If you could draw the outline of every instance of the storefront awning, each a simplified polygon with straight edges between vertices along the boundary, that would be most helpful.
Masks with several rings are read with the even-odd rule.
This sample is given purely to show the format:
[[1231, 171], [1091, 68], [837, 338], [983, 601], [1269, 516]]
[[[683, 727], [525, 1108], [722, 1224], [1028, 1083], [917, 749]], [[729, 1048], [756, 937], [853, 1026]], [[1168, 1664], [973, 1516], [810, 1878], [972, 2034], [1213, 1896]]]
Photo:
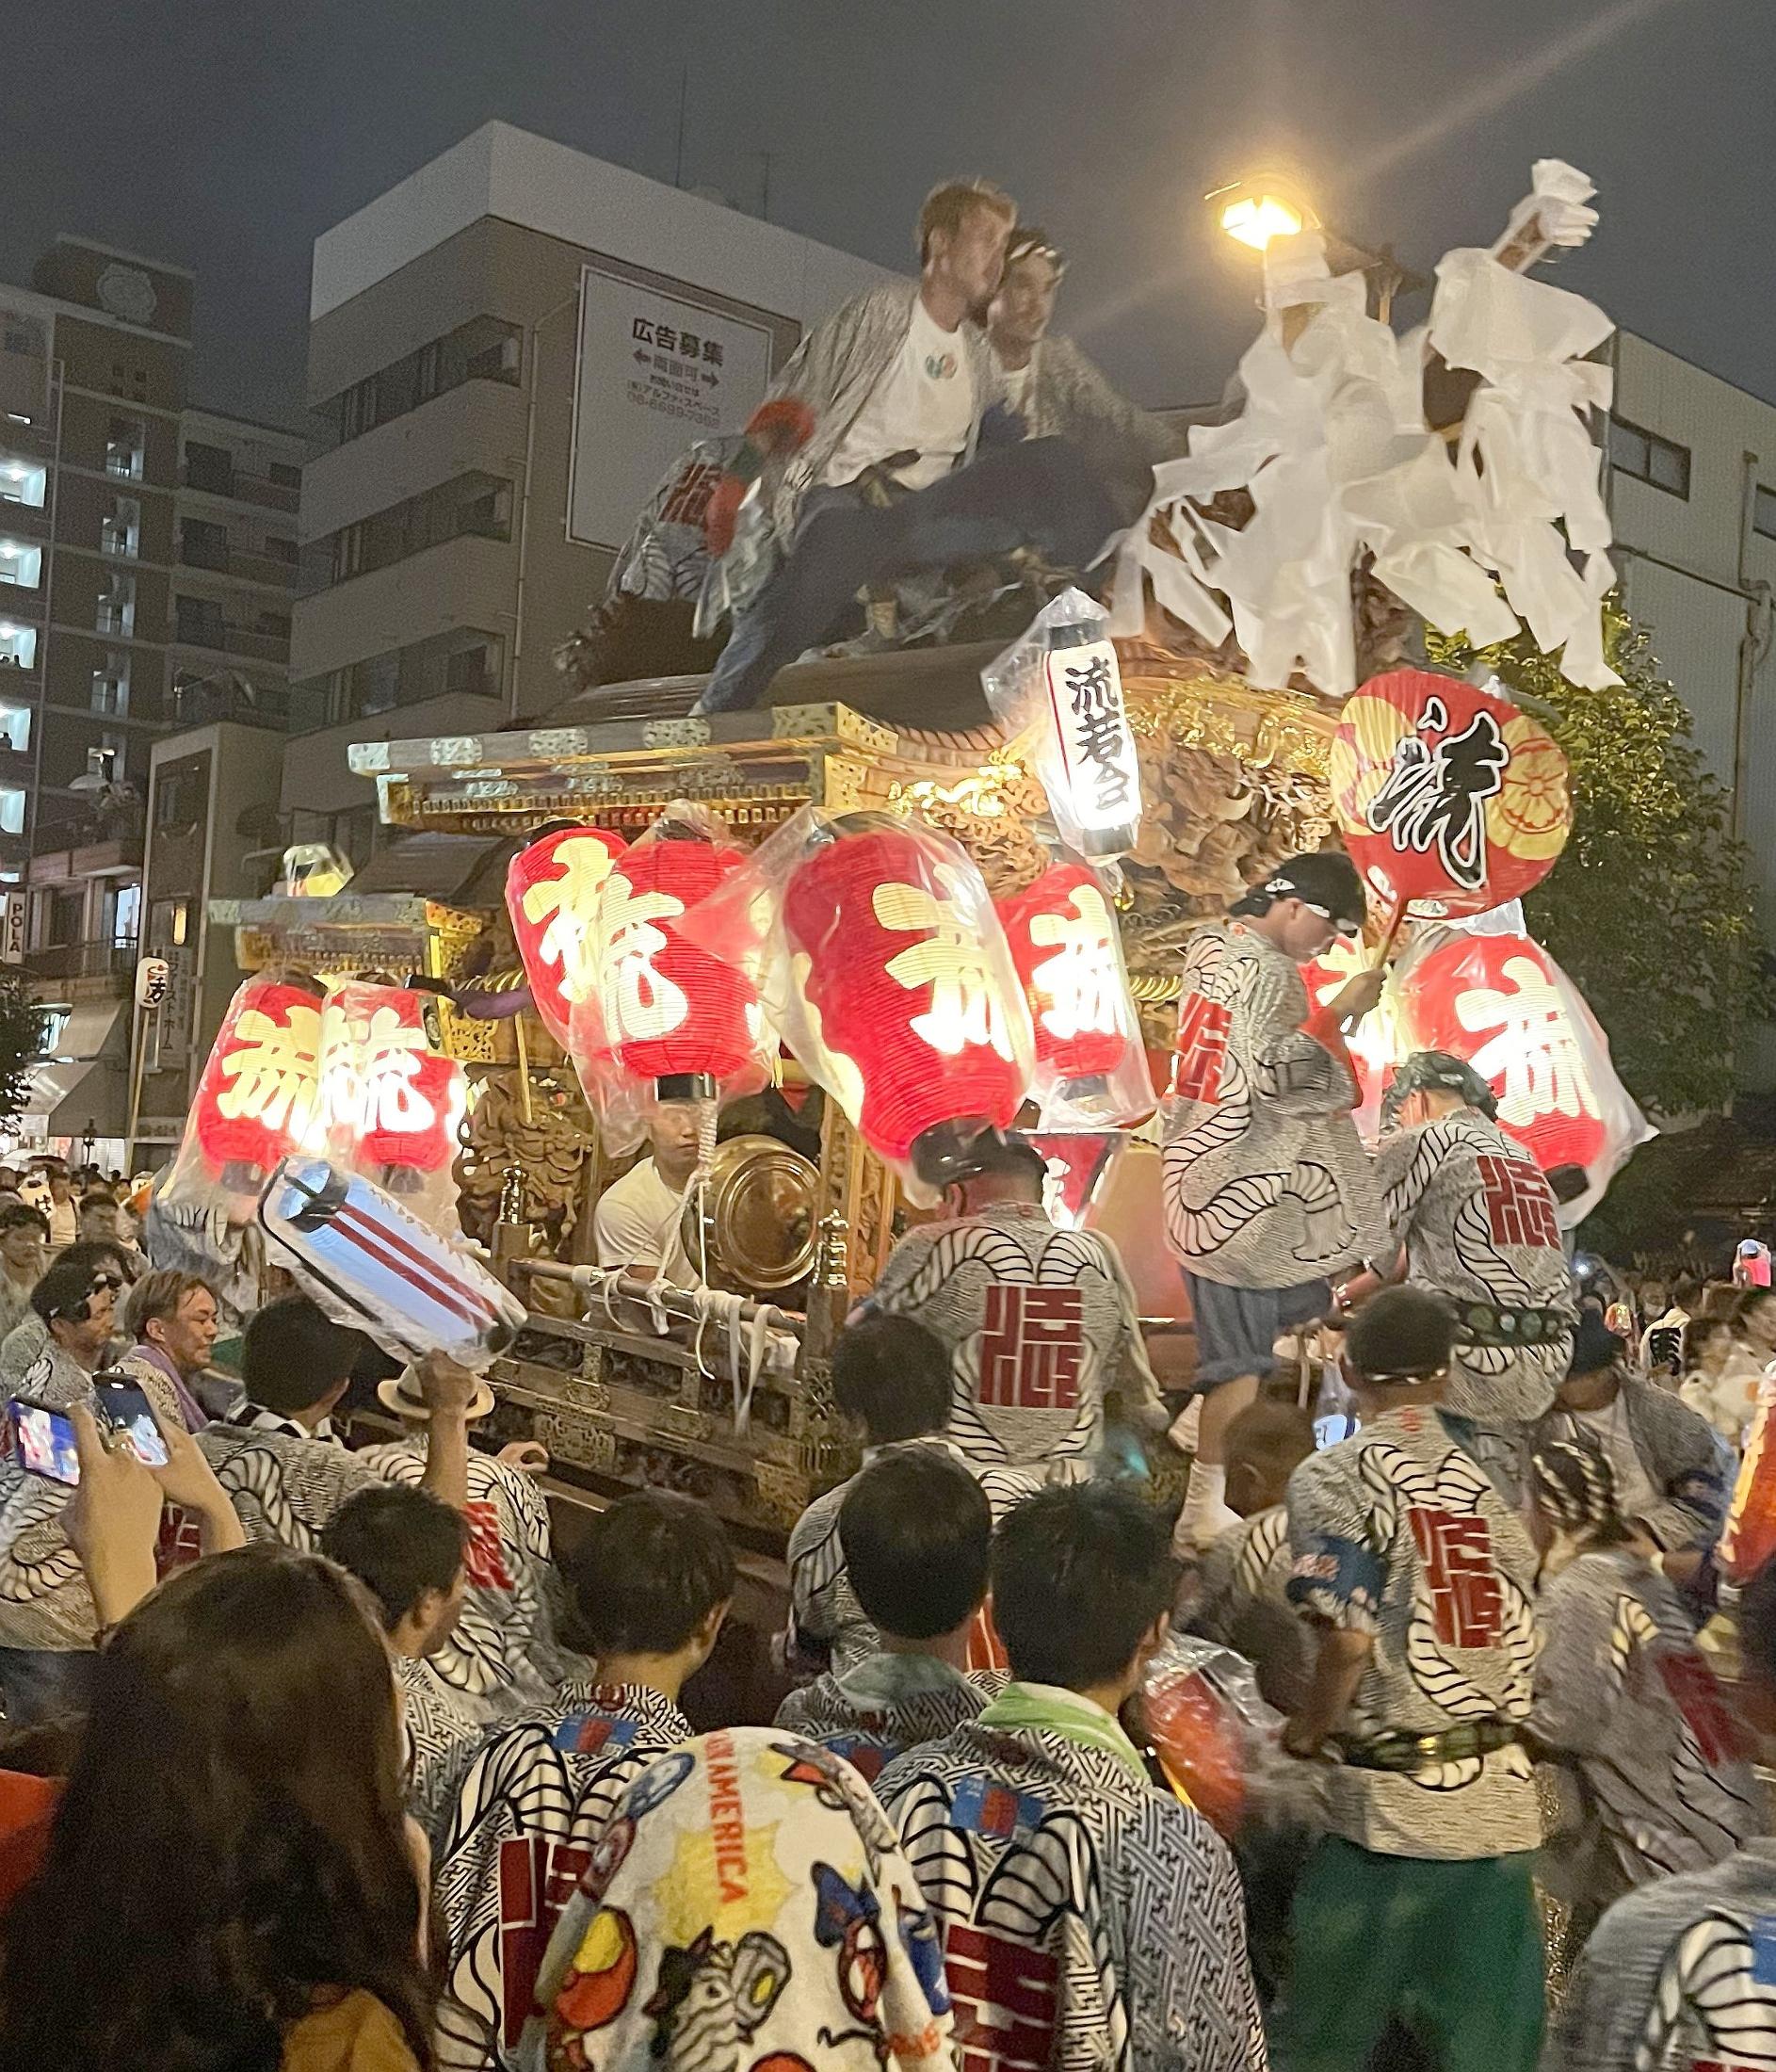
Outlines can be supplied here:
[[44, 1137], [80, 1137], [90, 1124], [96, 1138], [120, 1138], [127, 1129], [127, 1060], [130, 1012], [126, 1002], [116, 999], [74, 1003], [56, 1042], [55, 1055], [31, 1067], [30, 1086], [20, 1121], [27, 1132]]

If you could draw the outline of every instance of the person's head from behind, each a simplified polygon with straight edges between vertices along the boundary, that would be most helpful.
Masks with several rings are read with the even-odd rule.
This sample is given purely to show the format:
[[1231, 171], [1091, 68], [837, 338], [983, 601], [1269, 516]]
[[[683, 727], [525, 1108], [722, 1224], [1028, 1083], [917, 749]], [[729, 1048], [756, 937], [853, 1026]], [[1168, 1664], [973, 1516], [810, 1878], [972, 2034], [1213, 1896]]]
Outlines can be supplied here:
[[1621, 1389], [1622, 1365], [1626, 1350], [1623, 1340], [1609, 1329], [1604, 1316], [1592, 1307], [1583, 1307], [1575, 1327], [1567, 1375], [1558, 1389], [1558, 1401], [1567, 1410], [1585, 1411], [1608, 1408]]
[[942, 1341], [910, 1317], [870, 1312], [845, 1326], [834, 1343], [831, 1361], [832, 1387], [836, 1408], [862, 1426], [865, 1445], [875, 1447], [896, 1444], [942, 1432], [948, 1422], [952, 1380], [950, 1362]]
[[391, 1484], [363, 1489], [336, 1512], [322, 1532], [319, 1550], [363, 1583], [376, 1602], [384, 1631], [396, 1654], [417, 1659], [442, 1649], [457, 1627], [466, 1594], [467, 1524], [461, 1514], [423, 1488]]
[[1582, 1440], [1545, 1439], [1535, 1445], [1530, 1458], [1526, 1507], [1532, 1540], [1541, 1554], [1563, 1546], [1575, 1552], [1622, 1546], [1633, 1537], [1633, 1528], [1621, 1513], [1618, 1486], [1613, 1466], [1601, 1450]]
[[969, 315], [983, 315], [999, 285], [1008, 245], [1015, 220], [1016, 204], [993, 184], [979, 179], [945, 182], [932, 190], [922, 207], [917, 229], [923, 277], [959, 294]]
[[206, 1369], [221, 1326], [216, 1290], [199, 1275], [167, 1268], [145, 1274], [124, 1300], [123, 1327], [133, 1340], [166, 1356], [183, 1378], [194, 1377]]
[[1143, 1663], [1164, 1641], [1178, 1580], [1164, 1516], [1139, 1497], [1110, 1483], [1088, 1483], [1041, 1491], [1015, 1506], [1002, 1521], [994, 1537], [991, 1565], [993, 1619], [1016, 1679], [1088, 1692], [1111, 1710], [1135, 1689]]
[[31, 1306], [43, 1322], [51, 1342], [76, 1363], [93, 1371], [115, 1332], [117, 1297], [123, 1282], [120, 1271], [62, 1256], [39, 1280], [31, 1295]]
[[1375, 1416], [1410, 1403], [1437, 1401], [1445, 1391], [1452, 1353], [1453, 1325], [1450, 1310], [1442, 1298], [1413, 1287], [1384, 1287], [1363, 1303], [1347, 1326], [1342, 1362], [1345, 1380], [1366, 1415]]
[[1047, 1166], [1040, 1152], [1024, 1137], [989, 1131], [977, 1138], [963, 1156], [968, 1169], [966, 1176], [944, 1190], [945, 1211], [952, 1217], [975, 1216], [1003, 1202], [1041, 1206], [1043, 1198]]
[[1690, 1368], [1711, 1378], [1719, 1377], [1735, 1347], [1734, 1332], [1727, 1319], [1717, 1317], [1698, 1317], [1691, 1319], [1684, 1333], [1684, 1360]]
[[1251, 1517], [1284, 1501], [1290, 1474], [1316, 1449], [1312, 1416], [1293, 1400], [1262, 1395], [1232, 1418], [1223, 1439], [1227, 1502], [1241, 1517]]
[[331, 1322], [307, 1296], [291, 1295], [266, 1305], [250, 1319], [243, 1337], [240, 1373], [249, 1400], [264, 1409], [311, 1426], [317, 1425], [344, 1396], [363, 1343], [356, 1332]]
[[47, 1219], [37, 1209], [21, 1202], [0, 1209], [0, 1261], [14, 1279], [22, 1279], [31, 1272], [42, 1272], [50, 1233]]
[[1286, 859], [1232, 906], [1230, 913], [1297, 963], [1306, 963], [1325, 952], [1340, 936], [1359, 933], [1366, 915], [1366, 898], [1354, 865], [1341, 851], [1316, 851]]
[[719, 1520], [706, 1506], [676, 1493], [650, 1490], [623, 1496], [591, 1519], [569, 1563], [577, 1606], [605, 1681], [648, 1681], [676, 1696], [676, 1688], [708, 1659], [735, 1593], [736, 1572], [733, 1549]]
[[659, 1176], [674, 1189], [682, 1189], [697, 1164], [699, 1118], [696, 1105], [688, 1102], [660, 1102], [647, 1115], [646, 1125], [651, 1156]]
[[328, 1561], [263, 1544], [207, 1559], [172, 1576], [120, 1626], [95, 1661], [89, 1727], [66, 1788], [43, 1870], [8, 1915], [0, 1972], [0, 2067], [11, 2072], [71, 2072], [127, 2064], [135, 2072], [278, 2064], [283, 2028], [329, 1990], [364, 1988], [396, 2015], [420, 2063], [428, 2063], [428, 1995], [418, 1954], [419, 1888], [405, 1830], [402, 1755], [389, 1655], [361, 1587]]
[[1758, 1358], [1767, 1360], [1776, 1355], [1776, 1288], [1756, 1288], [1747, 1294], [1740, 1306], [1736, 1320], [1739, 1333], [1745, 1344]]
[[1006, 251], [1001, 281], [989, 311], [989, 332], [1002, 355], [1014, 364], [1023, 364], [1048, 331], [1066, 262], [1060, 251], [1039, 227], [1019, 225], [1012, 233]]
[[1497, 1100], [1489, 1083], [1466, 1060], [1444, 1051], [1427, 1050], [1413, 1053], [1398, 1067], [1382, 1099], [1381, 1117], [1383, 1128], [1407, 1127], [1435, 1121], [1470, 1109], [1492, 1120], [1496, 1117]]
[[953, 1652], [965, 1643], [967, 1630], [986, 1595], [993, 1530], [990, 1508], [982, 1489], [958, 1460], [938, 1448], [907, 1448], [887, 1453], [867, 1465], [849, 1487], [840, 1509], [838, 1530], [851, 1588], [863, 1611], [889, 1644], [950, 1642]]
[[121, 1241], [118, 1203], [115, 1194], [102, 1189], [94, 1189], [82, 1196], [78, 1205], [77, 1226], [79, 1237], [89, 1239]]

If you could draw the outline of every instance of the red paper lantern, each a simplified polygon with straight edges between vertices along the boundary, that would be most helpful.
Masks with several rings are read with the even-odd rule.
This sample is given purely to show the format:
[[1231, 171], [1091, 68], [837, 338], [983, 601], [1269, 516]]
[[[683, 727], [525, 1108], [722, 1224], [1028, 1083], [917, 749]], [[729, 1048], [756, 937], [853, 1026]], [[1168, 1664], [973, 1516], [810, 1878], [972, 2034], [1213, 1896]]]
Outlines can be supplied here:
[[1403, 899], [1424, 915], [1477, 915], [1523, 895], [1544, 876], [1564, 847], [1573, 820], [1564, 754], [1540, 723], [1506, 701], [1466, 682], [1423, 671], [1402, 670], [1372, 679], [1346, 703], [1332, 749], [1331, 779], [1344, 843], [1365, 880], [1390, 906]]
[[546, 832], [511, 858], [507, 876], [507, 902], [514, 935], [537, 1012], [562, 1049], [569, 1048], [573, 1004], [587, 997], [595, 979], [591, 954], [601, 892], [613, 863], [627, 846], [620, 835], [574, 823]]
[[292, 984], [249, 980], [234, 995], [201, 1078], [194, 1104], [197, 1138], [206, 1163], [231, 1191], [255, 1193], [278, 1160], [304, 1144], [314, 1125], [318, 1090], [321, 1003], [315, 994]]
[[1498, 1098], [1500, 1125], [1529, 1151], [1544, 1173], [1563, 1165], [1590, 1167], [1606, 1150], [1609, 1133], [1587, 1053], [1545, 951], [1525, 935], [1460, 935], [1412, 965], [1403, 979], [1406, 1015], [1417, 1048], [1445, 1050], [1470, 1062]]
[[678, 923], [744, 861], [741, 851], [705, 839], [661, 834], [635, 844], [614, 864], [601, 892], [596, 948], [598, 999], [603, 1041], [621, 1071], [634, 1078], [652, 1081], [658, 1099], [708, 1098], [755, 1067], [759, 1044], [757, 995], [745, 971], [685, 936]]
[[998, 909], [1031, 1015], [1038, 1069], [1068, 1081], [1107, 1077], [1122, 1063], [1135, 1020], [1122, 971], [1114, 915], [1093, 873], [1080, 865], [1058, 864]]
[[443, 1052], [438, 1032], [436, 997], [410, 988], [350, 980], [329, 995], [322, 1018], [322, 1100], [330, 1135], [359, 1170], [382, 1171], [398, 1192], [402, 1176], [439, 1172], [454, 1160], [465, 1103], [464, 1076], [459, 1063]]
[[860, 817], [854, 831], [835, 821], [827, 840], [794, 868], [784, 891], [783, 924], [809, 1020], [837, 1074], [854, 1079], [846, 1103], [866, 1141], [885, 1159], [938, 1185], [983, 1127], [1009, 1127], [1025, 1097], [1026, 1080], [1021, 1005], [1004, 981], [998, 925], [976, 868], [961, 850], [941, 836]]

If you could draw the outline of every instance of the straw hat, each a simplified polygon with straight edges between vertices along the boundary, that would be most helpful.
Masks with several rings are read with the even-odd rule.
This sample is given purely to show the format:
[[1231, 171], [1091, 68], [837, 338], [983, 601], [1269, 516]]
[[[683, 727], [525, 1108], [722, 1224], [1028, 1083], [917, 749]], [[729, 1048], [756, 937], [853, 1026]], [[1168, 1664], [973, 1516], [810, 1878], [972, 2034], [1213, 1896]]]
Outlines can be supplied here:
[[[404, 1419], [414, 1422], [428, 1422], [433, 1412], [422, 1397], [416, 1369], [410, 1364], [396, 1377], [385, 1380], [378, 1384], [377, 1395], [383, 1407]], [[494, 1406], [495, 1398], [490, 1384], [478, 1379], [475, 1393], [465, 1411], [466, 1420], [473, 1422], [485, 1417]]]

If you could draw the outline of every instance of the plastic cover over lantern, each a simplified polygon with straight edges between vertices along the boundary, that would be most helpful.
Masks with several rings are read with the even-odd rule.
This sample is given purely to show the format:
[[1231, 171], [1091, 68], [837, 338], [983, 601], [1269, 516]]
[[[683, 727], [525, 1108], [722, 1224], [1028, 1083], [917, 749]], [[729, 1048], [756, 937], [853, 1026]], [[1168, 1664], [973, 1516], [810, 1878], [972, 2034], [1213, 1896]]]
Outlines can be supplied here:
[[237, 990], [226, 1012], [199, 1082], [184, 1143], [167, 1191], [186, 1200], [208, 1186], [235, 1200], [252, 1200], [281, 1158], [293, 1150], [313, 1149], [316, 1141], [321, 998], [313, 986], [268, 973], [247, 979]]
[[1155, 1102], [1129, 988], [1113, 906], [1094, 873], [1082, 864], [1054, 864], [1027, 888], [996, 903], [1013, 962], [1023, 985], [1033, 1026], [1035, 1068], [1032, 1088], [1043, 1131], [1099, 1130], [1133, 1124], [1153, 1111]]
[[686, 924], [746, 861], [718, 817], [701, 805], [677, 801], [613, 864], [601, 890], [589, 955], [594, 982], [570, 1013], [570, 1051], [608, 1144], [619, 1151], [641, 1141], [647, 1110], [657, 1102], [720, 1100], [757, 1091], [767, 1082], [772, 1048], [751, 977], [736, 947], [695, 933]]
[[957, 843], [925, 826], [875, 811], [840, 815], [806, 806], [762, 846], [732, 889], [702, 917], [702, 931], [747, 942], [767, 1014], [804, 1070], [834, 1098], [873, 1150], [901, 1174], [914, 1199], [928, 1205], [945, 1180], [965, 1166], [967, 1146], [986, 1128], [1009, 1126], [1030, 1085], [1034, 1047], [1027, 1009], [1003, 931], [977, 867]]
[[400, 1195], [412, 1211], [434, 1229], [456, 1230], [456, 1188], [451, 1174], [468, 1100], [462, 1065], [444, 1050], [438, 998], [425, 990], [354, 979], [331, 989], [322, 1012], [320, 1100], [328, 1155], [332, 1162]]
[[507, 880], [507, 902], [514, 937], [538, 1014], [562, 1049], [570, 1048], [572, 1006], [587, 996], [593, 979], [589, 954], [601, 892], [613, 862], [626, 847], [622, 836], [577, 822], [545, 829], [509, 860]]

